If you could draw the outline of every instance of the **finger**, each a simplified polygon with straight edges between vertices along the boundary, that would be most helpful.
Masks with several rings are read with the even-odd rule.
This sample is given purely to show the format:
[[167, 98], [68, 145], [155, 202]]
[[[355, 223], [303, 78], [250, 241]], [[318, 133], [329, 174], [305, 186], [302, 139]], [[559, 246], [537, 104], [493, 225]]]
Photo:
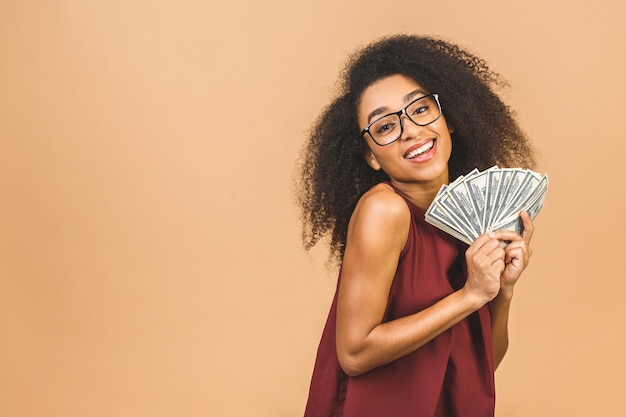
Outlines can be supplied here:
[[500, 261], [504, 261], [505, 257], [505, 251], [500, 246], [498, 240], [493, 240], [490, 244], [484, 245], [485, 250], [475, 255], [476, 261], [484, 266], [490, 267]]
[[505, 263], [509, 263], [516, 259], [524, 259], [524, 252], [522, 248], [520, 247], [509, 249], [508, 247], [505, 254]]
[[522, 254], [526, 254], [530, 252], [530, 247], [525, 240], [521, 239], [520, 240], [516, 240], [511, 242], [505, 249], [506, 255], [507, 257], [512, 256], [509, 254], [513, 252], [517, 253], [517, 251], [521, 251]]
[[523, 230], [521, 235], [515, 231], [511, 230], [500, 230], [493, 232], [495, 238], [502, 240], [511, 241], [516, 240], [523, 239], [529, 244], [534, 232], [534, 226], [530, 217], [526, 211], [521, 211], [520, 216], [523, 226]]
[[499, 231], [492, 232], [495, 238], [499, 240], [512, 241], [518, 240], [522, 240], [523, 238], [520, 234], [515, 231], [509, 230], [497, 230]]
[[487, 258], [490, 264], [493, 265], [499, 262], [503, 262], [505, 261], [506, 253], [504, 249], [503, 249], [498, 245], [496, 249], [495, 249], [487, 255]]
[[515, 249], [521, 248], [522, 250], [527, 251], [527, 249], [531, 246], [523, 239], [516, 239], [518, 240], [513, 240], [505, 247], [505, 251], [509, 251]]
[[490, 269], [498, 275], [498, 279], [506, 267], [506, 265], [503, 259], [498, 259], [497, 261], [492, 264]]
[[470, 254], [476, 253], [482, 250], [488, 249], [490, 248], [484, 248], [484, 246], [494, 239], [495, 235], [492, 236], [493, 232], [489, 234], [485, 234], [481, 235], [476, 239], [474, 241], [470, 246], [467, 252], [472, 253]]
[[473, 248], [472, 252], [468, 249], [466, 253], [466, 259], [472, 264], [481, 269], [491, 269], [494, 264], [499, 261], [504, 262], [505, 253], [504, 249], [501, 248], [499, 240], [492, 238], [482, 239], [477, 243], [482, 244], [477, 248]]
[[531, 219], [529, 214], [524, 210], [520, 212], [520, 216], [522, 220], [524, 229], [522, 233], [522, 237], [529, 243], [532, 238], [534, 231], [534, 226]]

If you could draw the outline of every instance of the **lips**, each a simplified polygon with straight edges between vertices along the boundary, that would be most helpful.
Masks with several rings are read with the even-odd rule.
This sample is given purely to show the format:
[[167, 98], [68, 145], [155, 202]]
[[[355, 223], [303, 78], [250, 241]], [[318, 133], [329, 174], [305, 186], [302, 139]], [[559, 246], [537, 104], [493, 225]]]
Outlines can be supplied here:
[[421, 144], [416, 145], [408, 149], [404, 156], [405, 159], [412, 159], [417, 157], [427, 152], [432, 149], [434, 145], [435, 139], [431, 139], [426, 142]]

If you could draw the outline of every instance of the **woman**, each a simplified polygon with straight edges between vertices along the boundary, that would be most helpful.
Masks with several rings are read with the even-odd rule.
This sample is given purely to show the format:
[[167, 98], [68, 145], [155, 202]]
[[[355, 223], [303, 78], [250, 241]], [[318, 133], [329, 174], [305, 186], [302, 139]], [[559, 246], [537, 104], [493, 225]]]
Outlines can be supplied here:
[[[305, 248], [309, 248], [330, 233], [331, 257], [341, 263], [338, 287], [319, 347], [305, 414], [309, 417], [428, 416], [493, 416], [495, 400], [493, 373], [506, 352], [508, 341], [507, 326], [514, 285], [529, 262], [533, 226], [528, 214], [521, 212], [524, 232], [498, 231], [481, 236], [469, 247], [425, 222], [423, 215], [441, 186], [475, 168], [483, 170], [495, 165], [533, 168], [533, 149], [508, 108], [494, 91], [504, 84], [483, 60], [455, 45], [429, 37], [398, 35], [377, 41], [356, 52], [348, 61], [337, 98], [321, 113], [304, 148], [300, 165], [301, 181], [298, 196], [303, 215]], [[504, 248], [500, 241], [511, 241]]]

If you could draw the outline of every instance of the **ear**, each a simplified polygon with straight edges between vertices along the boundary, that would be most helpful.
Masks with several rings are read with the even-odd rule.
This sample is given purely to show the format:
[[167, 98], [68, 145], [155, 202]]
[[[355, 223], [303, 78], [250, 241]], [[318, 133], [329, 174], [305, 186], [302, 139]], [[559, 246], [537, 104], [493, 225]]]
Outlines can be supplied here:
[[381, 167], [372, 151], [368, 148], [365, 153], [365, 160], [368, 165], [372, 168], [377, 171], [381, 170]]
[[448, 129], [450, 134], [454, 133], [455, 130], [453, 126], [449, 125], [448, 124]]

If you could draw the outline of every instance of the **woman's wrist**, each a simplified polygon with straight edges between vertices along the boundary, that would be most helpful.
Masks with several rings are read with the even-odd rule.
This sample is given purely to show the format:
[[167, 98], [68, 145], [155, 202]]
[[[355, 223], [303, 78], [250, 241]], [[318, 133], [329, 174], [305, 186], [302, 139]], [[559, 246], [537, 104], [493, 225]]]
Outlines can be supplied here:
[[464, 299], [468, 307], [471, 311], [475, 311], [479, 309], [490, 301], [487, 297], [475, 291], [471, 291], [467, 286], [465, 286], [459, 290], [458, 289], [458, 294]]
[[506, 286], [501, 287], [499, 292], [497, 296], [496, 296], [494, 300], [497, 299], [510, 302], [512, 300], [514, 291], [514, 287], [512, 286]]

